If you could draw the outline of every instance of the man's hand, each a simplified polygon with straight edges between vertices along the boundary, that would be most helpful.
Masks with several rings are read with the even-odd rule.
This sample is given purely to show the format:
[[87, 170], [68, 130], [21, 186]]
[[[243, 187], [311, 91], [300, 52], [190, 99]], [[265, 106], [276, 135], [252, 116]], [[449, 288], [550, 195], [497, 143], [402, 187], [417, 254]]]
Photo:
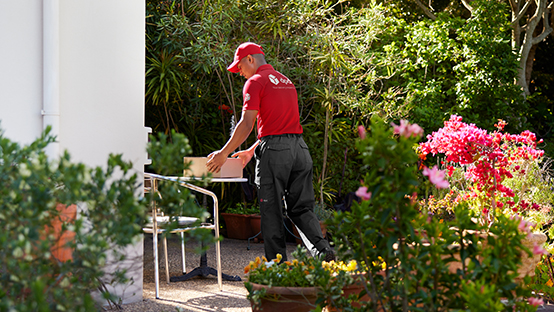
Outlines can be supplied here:
[[254, 150], [244, 150], [233, 154], [232, 157], [237, 157], [241, 159], [243, 168], [246, 166], [253, 156], [254, 154]]
[[[235, 130], [230, 138], [222, 149], [218, 151], [215, 151], [208, 155], [209, 160], [206, 164], [207, 169], [211, 172], [215, 173], [219, 173], [224, 163], [226, 162], [228, 155], [238, 148], [246, 139], [252, 130], [255, 122], [258, 110], [247, 110], [243, 111], [241, 119], [237, 124]], [[254, 144], [257, 145], [258, 143]], [[253, 150], [252, 153], [253, 156]]]
[[219, 173], [223, 165], [227, 160], [227, 155], [225, 155], [221, 150], [219, 151], [215, 151], [208, 155], [208, 160], [206, 164], [208, 171], [215, 173]]

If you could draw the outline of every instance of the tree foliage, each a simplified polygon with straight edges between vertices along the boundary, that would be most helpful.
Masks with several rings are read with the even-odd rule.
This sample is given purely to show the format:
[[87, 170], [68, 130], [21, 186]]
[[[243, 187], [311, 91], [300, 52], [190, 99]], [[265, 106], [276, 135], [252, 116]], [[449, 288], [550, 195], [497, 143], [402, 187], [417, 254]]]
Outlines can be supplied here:
[[[356, 153], [352, 147], [357, 125], [366, 124], [372, 115], [379, 114], [388, 122], [406, 118], [418, 123], [429, 132], [438, 129], [451, 114], [461, 115], [468, 121], [486, 128], [498, 119], [508, 120], [510, 132], [529, 127], [536, 111], [531, 109], [520, 88], [515, 82], [518, 76], [518, 56], [511, 48], [510, 8], [504, 2], [480, 0], [471, 1], [471, 11], [458, 1], [439, 0], [426, 7], [435, 17], [430, 20], [419, 1], [373, 0], [347, 2], [343, 1], [313, 0], [308, 1], [198, 0], [165, 1], [147, 0], [147, 22], [146, 97], [147, 125], [167, 133], [174, 129], [190, 138], [194, 155], [204, 156], [219, 148], [226, 142], [235, 122], [241, 117], [243, 79], [227, 71], [226, 66], [232, 61], [235, 48], [243, 41], [253, 41], [263, 46], [268, 62], [294, 82], [299, 95], [299, 108], [305, 137], [314, 159], [315, 185], [317, 198], [330, 203], [333, 193], [354, 191], [360, 174], [355, 171]], [[241, 148], [249, 146], [257, 139], [254, 132]]]
[[[283, 1], [277, 5], [270, 1], [191, 1], [147, 1], [147, 36], [147, 123], [155, 129], [167, 132], [172, 128], [187, 135], [196, 155], [206, 155], [224, 145], [233, 124], [240, 116], [242, 105], [242, 80], [225, 69], [233, 58], [234, 49], [243, 41], [253, 41], [262, 45], [268, 62], [294, 82], [298, 90], [301, 121], [316, 164], [316, 183], [321, 194], [329, 196], [340, 187], [345, 153], [355, 134], [355, 126], [379, 110], [375, 81], [380, 79], [377, 74], [371, 48], [385, 28], [386, 21], [379, 6], [359, 10], [345, 10], [339, 13], [338, 4], [325, 0], [299, 1]], [[346, 169], [345, 184], [356, 180], [357, 172]], [[245, 145], [251, 145], [256, 139], [254, 132]], [[390, 115], [399, 114], [391, 105], [388, 109]], [[346, 163], [353, 157], [353, 149], [349, 149]], [[355, 186], [344, 186], [351, 191]]]
[[509, 43], [508, 31], [509, 25], [505, 14], [498, 14], [503, 11], [499, 4], [491, 1], [475, 8], [472, 17], [467, 19], [451, 15], [445, 12], [436, 14], [435, 19], [425, 19], [411, 23], [398, 19], [397, 32], [400, 36], [392, 39], [390, 44], [385, 47], [388, 57], [388, 65], [394, 70], [394, 76], [389, 82], [393, 85], [402, 87], [403, 92], [396, 97], [396, 101], [406, 101], [410, 118], [426, 129], [437, 129], [450, 114], [458, 114], [481, 126], [489, 125], [498, 119], [507, 119], [514, 126], [520, 129], [526, 125], [522, 117], [527, 110], [519, 89], [513, 82], [517, 76], [517, 57], [512, 53]]

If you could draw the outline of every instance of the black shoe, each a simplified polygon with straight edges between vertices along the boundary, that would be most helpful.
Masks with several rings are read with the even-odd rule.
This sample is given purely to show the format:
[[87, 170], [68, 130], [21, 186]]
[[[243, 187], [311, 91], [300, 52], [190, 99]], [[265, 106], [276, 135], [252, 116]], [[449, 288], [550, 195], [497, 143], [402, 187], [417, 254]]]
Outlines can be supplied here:
[[320, 257], [322, 257], [324, 261], [328, 262], [335, 261], [336, 259], [334, 251], [329, 247], [328, 247], [326, 248], [325, 248], [319, 252]]

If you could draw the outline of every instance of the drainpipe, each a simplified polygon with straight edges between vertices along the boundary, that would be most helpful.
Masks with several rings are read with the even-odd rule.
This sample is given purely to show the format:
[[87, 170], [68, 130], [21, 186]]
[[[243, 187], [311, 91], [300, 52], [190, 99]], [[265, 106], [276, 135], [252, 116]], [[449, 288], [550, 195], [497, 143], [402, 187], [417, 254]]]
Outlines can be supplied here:
[[60, 122], [60, 83], [59, 78], [60, 58], [59, 43], [60, 45], [59, 32], [60, 28], [59, 21], [59, 0], [43, 0], [43, 107], [41, 112], [43, 120], [43, 130], [48, 126], [52, 128], [50, 134], [57, 137], [56, 141], [48, 145], [45, 150], [47, 156], [51, 159], [57, 159], [60, 154], [59, 134]]

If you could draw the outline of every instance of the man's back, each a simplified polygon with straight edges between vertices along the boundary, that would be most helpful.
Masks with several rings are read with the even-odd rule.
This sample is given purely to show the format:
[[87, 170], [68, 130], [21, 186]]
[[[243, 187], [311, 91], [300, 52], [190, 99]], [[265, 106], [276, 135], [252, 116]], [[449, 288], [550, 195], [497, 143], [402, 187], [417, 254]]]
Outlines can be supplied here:
[[297, 134], [303, 132], [299, 119], [297, 92], [292, 82], [284, 75], [274, 70], [271, 65], [264, 65], [259, 67], [255, 75], [250, 78], [245, 84], [243, 91], [244, 105], [242, 110], [258, 110], [258, 118], [257, 123], [259, 138], [270, 135], [291, 134]]

